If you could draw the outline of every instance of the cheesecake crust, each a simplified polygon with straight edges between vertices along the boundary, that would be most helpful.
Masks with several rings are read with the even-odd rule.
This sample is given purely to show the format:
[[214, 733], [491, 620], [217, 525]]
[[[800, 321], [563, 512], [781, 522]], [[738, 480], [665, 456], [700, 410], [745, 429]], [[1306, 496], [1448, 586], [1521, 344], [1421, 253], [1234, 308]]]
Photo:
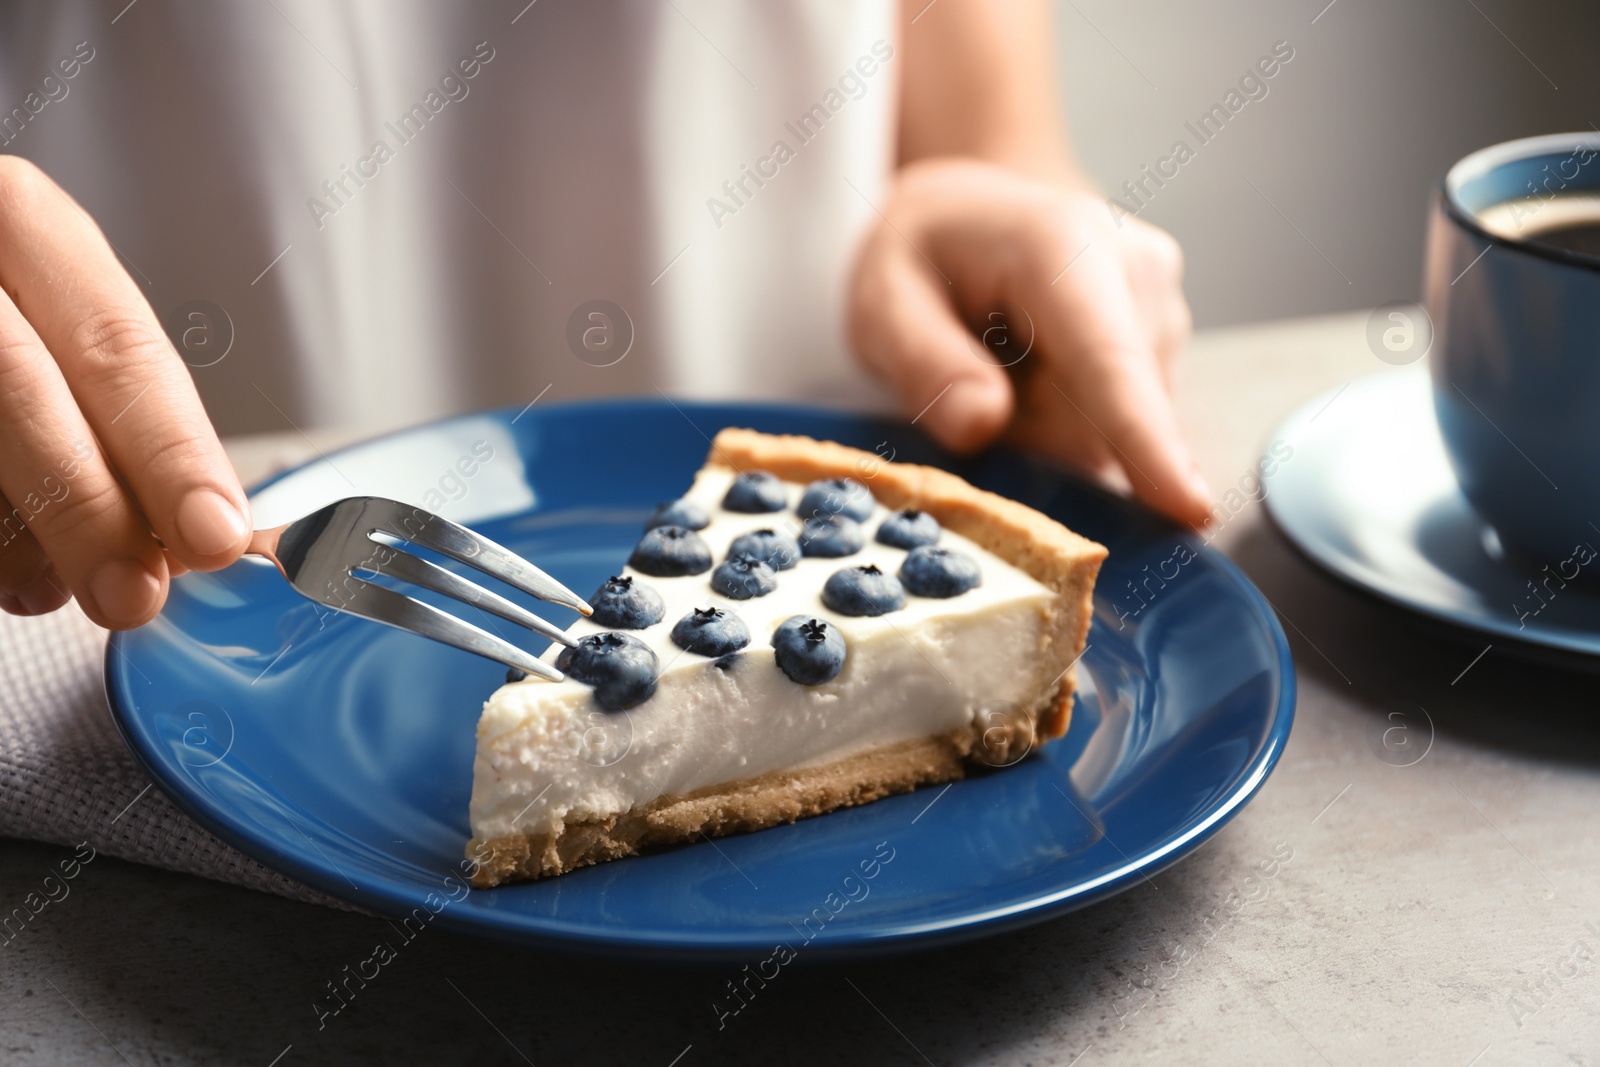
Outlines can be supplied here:
[[742, 471], [765, 470], [790, 483], [848, 476], [866, 484], [879, 502], [892, 509], [917, 508], [1026, 573], [1055, 593], [1040, 654], [1054, 681], [1017, 715], [986, 719], [960, 730], [874, 749], [814, 767], [779, 771], [678, 796], [667, 796], [606, 819], [568, 823], [554, 833], [515, 835], [469, 842], [468, 856], [478, 861], [472, 884], [481, 888], [513, 881], [553, 876], [581, 867], [707, 836], [754, 831], [963, 777], [969, 765], [1007, 766], [1020, 760], [1036, 745], [1065, 734], [1070, 721], [1078, 658], [1084, 649], [1091, 617], [1093, 585], [1108, 550], [1027, 506], [973, 486], [957, 476], [935, 468], [885, 461], [876, 454], [806, 437], [731, 428], [716, 434], [706, 465]]

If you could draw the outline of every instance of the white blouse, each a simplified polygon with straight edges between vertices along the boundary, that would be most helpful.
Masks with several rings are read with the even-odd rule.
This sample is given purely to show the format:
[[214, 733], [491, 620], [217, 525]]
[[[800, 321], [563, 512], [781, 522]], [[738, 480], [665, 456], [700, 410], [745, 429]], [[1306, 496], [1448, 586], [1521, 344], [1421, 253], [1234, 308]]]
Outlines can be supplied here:
[[227, 3], [136, 0], [127, 7], [64, 1], [0, 6], [0, 150], [36, 160], [97, 220], [183, 351], [213, 419], [225, 433], [336, 424], [378, 428], [489, 406], [622, 394], [809, 400], [874, 407], [884, 396], [851, 361], [841, 331], [844, 293], [855, 244], [881, 204], [892, 159], [898, 57], [893, 0], [651, 0], [339, 0]]

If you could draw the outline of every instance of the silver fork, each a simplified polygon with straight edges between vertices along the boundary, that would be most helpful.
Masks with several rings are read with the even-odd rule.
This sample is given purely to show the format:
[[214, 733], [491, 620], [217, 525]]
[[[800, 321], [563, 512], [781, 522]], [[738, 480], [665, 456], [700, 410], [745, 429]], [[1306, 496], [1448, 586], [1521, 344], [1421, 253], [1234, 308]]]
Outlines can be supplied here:
[[501, 596], [374, 535], [425, 547], [485, 572], [537, 598], [571, 608], [586, 616], [593, 610], [572, 591], [514, 553], [456, 523], [414, 506], [379, 497], [355, 497], [341, 500], [286, 525], [254, 532], [247, 551], [272, 561], [297, 592], [323, 605], [420, 635], [493, 659], [513, 668], [554, 681], [565, 678], [559, 670], [493, 634], [402, 593], [374, 584], [362, 575], [388, 575], [481, 608], [571, 648], [575, 643], [563, 630]]

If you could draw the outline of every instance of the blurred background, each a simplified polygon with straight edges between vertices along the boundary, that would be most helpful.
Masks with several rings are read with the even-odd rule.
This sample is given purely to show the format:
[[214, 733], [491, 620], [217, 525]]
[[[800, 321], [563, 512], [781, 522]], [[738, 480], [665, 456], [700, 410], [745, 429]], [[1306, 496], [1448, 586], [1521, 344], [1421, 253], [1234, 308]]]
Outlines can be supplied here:
[[[38, 161], [103, 225], [170, 331], [202, 306], [227, 358], [186, 352], [213, 420], [229, 434], [334, 424], [381, 429], [542, 394], [564, 399], [625, 393], [802, 400], [857, 407], [886, 406], [843, 350], [842, 283], [818, 290], [817, 278], [843, 278], [851, 249], [847, 227], [812, 225], [816, 208], [866, 224], [884, 167], [886, 95], [842, 114], [840, 135], [821, 139], [735, 225], [712, 225], [706, 199], [891, 23], [892, 3], [802, 5], [818, 72], [790, 70], [806, 50], [727, 0], [543, 0], [209, 3], [204, 0], [0, 3], [0, 101], [20, 101], [57, 58], [88, 41], [96, 56], [65, 97], [4, 148]], [[1129, 207], [1176, 236], [1188, 254], [1187, 290], [1199, 328], [1345, 311], [1419, 297], [1426, 202], [1451, 161], [1506, 138], [1594, 128], [1600, 120], [1600, 4], [1592, 0], [1054, 0], [1061, 95], [1081, 160], [1110, 194], [1141, 180], [1152, 195]], [[464, 99], [331, 220], [308, 212], [311, 200], [478, 41], [498, 56]], [[571, 316], [597, 297], [625, 310], [639, 355], [616, 364], [567, 357]], [[1157, 188], [1148, 175], [1182, 140], [1193, 155]], [[1193, 131], [1203, 116], [1231, 102], [1238, 110], [1203, 144]], [[1271, 79], [1250, 80], [1263, 56], [1278, 64]], [[737, 66], [711, 41], [739, 42]], [[742, 70], [775, 72], [760, 91]], [[850, 186], [836, 179], [847, 165], [860, 167]]]
[[[1140, 216], [1171, 231], [1185, 247], [1189, 266], [1187, 289], [1198, 327], [1354, 309], [1420, 296], [1423, 229], [1427, 199], [1450, 163], [1476, 148], [1525, 135], [1600, 128], [1600, 4], [1585, 0], [1242, 0], [1121, 2], [1117, 0], [1057, 0], [1061, 88], [1081, 160], [1110, 193], [1186, 140], [1196, 155], [1149, 198]], [[1218, 103], [1255, 61], [1282, 40], [1293, 48], [1293, 58], [1267, 83], [1268, 95], [1248, 103], [1203, 147], [1185, 126]]]

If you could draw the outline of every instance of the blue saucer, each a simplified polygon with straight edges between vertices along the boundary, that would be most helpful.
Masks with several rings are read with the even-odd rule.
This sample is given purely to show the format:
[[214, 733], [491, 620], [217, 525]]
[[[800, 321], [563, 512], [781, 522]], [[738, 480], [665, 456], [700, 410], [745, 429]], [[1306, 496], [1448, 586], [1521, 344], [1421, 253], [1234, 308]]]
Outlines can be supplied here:
[[[952, 467], [975, 482], [1051, 514], [1108, 546], [1072, 730], [1013, 767], [779, 828], [601, 865], [551, 880], [467, 893], [454, 878], [464, 853], [476, 717], [504, 668], [420, 638], [345, 616], [324, 619], [266, 564], [249, 558], [221, 573], [178, 578], [166, 610], [148, 627], [114, 636], [106, 659], [110, 702], [126, 740], [157, 782], [202, 825], [251, 856], [303, 882], [371, 910], [508, 942], [615, 955], [765, 961], [780, 941], [807, 959], [903, 949], [991, 934], [1072, 910], [1126, 889], [1190, 853], [1247, 802], [1273, 768], [1291, 729], [1295, 685], [1286, 641], [1267, 603], [1228, 561], [1135, 506], [1011, 454]], [[907, 426], [806, 409], [629, 401], [513, 409], [444, 421], [349, 448], [274, 479], [254, 493], [258, 525], [287, 521], [337, 497], [365, 492], [411, 500], [466, 523], [528, 556], [580, 593], [594, 588], [627, 556], [651, 507], [685, 488], [716, 430], [730, 424], [835, 439], [898, 459], [952, 465]], [[564, 624], [571, 613], [531, 604]]]
[[[1490, 639], [1496, 647], [1588, 669], [1600, 667], [1600, 608], [1600, 559], [1532, 561], [1507, 553], [1496, 535], [1460, 493], [1437, 427], [1426, 366], [1420, 365], [1360, 379], [1312, 400], [1289, 417], [1272, 435], [1293, 453], [1266, 482], [1265, 508], [1275, 524], [1310, 559], [1348, 582], [1402, 607]], [[1600, 550], [1599, 528], [1588, 544]]]

